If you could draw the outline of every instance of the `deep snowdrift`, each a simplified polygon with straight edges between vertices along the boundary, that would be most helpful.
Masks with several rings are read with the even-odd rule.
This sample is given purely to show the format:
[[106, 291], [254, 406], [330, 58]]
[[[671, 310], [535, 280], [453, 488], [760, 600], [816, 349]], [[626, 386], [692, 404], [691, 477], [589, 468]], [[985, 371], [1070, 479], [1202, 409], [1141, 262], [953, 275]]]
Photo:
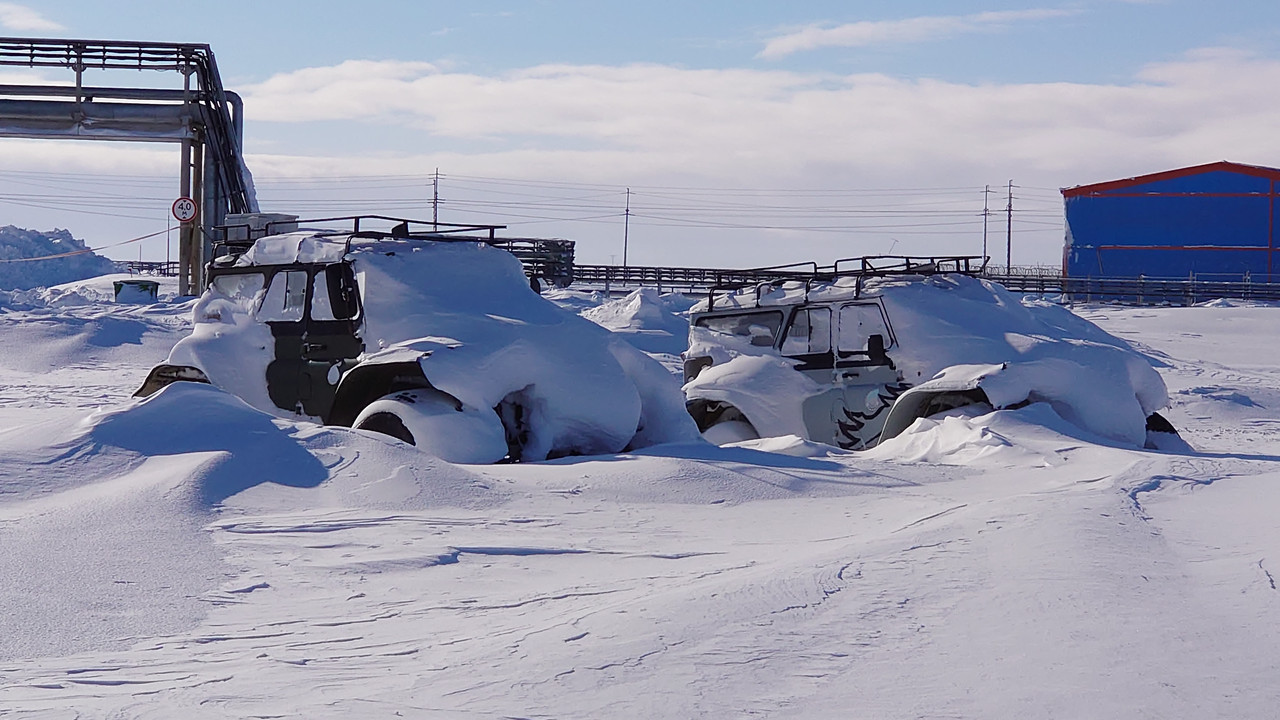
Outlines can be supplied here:
[[1276, 307], [1084, 308], [1078, 312], [1158, 359], [1173, 402], [1168, 416], [1201, 452], [1178, 455], [1117, 447], [1065, 422], [1045, 403], [978, 416], [942, 418], [869, 452], [849, 453], [787, 437], [722, 449], [700, 442], [521, 465], [459, 467], [378, 435], [274, 418], [211, 388], [176, 385], [142, 403], [128, 397], [143, 375], [189, 328], [190, 303], [166, 301], [152, 306], [28, 304], [0, 309], [6, 344], [0, 355], [0, 644], [0, 708], [19, 717], [503, 717], [612, 718], [765, 716], [782, 718], [1271, 717], [1280, 699], [1280, 612], [1274, 582], [1280, 537], [1271, 509], [1280, 501], [1280, 374], [1273, 364]]
[[[0, 226], [0, 290], [28, 289], [53, 286], [110, 273], [115, 270], [115, 263], [107, 258], [86, 251], [87, 247], [83, 241], [75, 238], [66, 230], [44, 232], [21, 229], [13, 226]], [[50, 258], [37, 261], [23, 261], [30, 258]]]
[[680, 315], [693, 306], [693, 301], [676, 294], [660, 295], [654, 288], [640, 288], [620, 299], [607, 302], [581, 312], [582, 316], [620, 335], [645, 352], [678, 355], [686, 349], [688, 342], [688, 321]]

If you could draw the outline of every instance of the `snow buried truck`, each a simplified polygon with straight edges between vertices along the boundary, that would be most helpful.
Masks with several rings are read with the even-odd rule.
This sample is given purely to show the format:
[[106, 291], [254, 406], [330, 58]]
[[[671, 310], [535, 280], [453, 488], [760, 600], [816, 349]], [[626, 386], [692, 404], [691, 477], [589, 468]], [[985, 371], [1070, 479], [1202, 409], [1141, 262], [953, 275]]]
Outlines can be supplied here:
[[537, 460], [565, 455], [607, 453], [696, 436], [678, 391], [661, 365], [602, 328], [538, 296], [518, 259], [489, 238], [439, 231], [412, 231], [411, 221], [401, 221], [388, 231], [359, 230], [374, 217], [324, 219], [351, 222], [354, 230], [289, 230], [235, 245], [207, 267], [208, 286], [193, 308], [193, 332], [174, 346], [166, 362], [153, 368], [135, 396], [147, 397], [176, 381], [207, 382], [272, 415], [378, 432], [415, 445], [448, 461], [470, 463]]
[[1039, 300], [1023, 300], [980, 276], [980, 258], [959, 256], [936, 258], [877, 256], [842, 260], [832, 265], [755, 284], [713, 288], [691, 311], [689, 348], [684, 357], [686, 406], [706, 439], [719, 444], [761, 437], [791, 435], [848, 449], [866, 449], [903, 433], [919, 418], [960, 413], [972, 416], [1044, 401], [1065, 420], [1106, 441], [1154, 449], [1185, 449], [1174, 428], [1156, 411], [1169, 405], [1165, 384], [1147, 359], [1123, 342], [1059, 305]]

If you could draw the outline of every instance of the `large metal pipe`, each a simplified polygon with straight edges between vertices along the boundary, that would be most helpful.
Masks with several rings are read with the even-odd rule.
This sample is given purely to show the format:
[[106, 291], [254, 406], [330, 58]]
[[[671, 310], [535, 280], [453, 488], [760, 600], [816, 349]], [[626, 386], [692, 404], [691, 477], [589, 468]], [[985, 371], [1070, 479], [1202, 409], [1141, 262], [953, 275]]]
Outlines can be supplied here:
[[243, 100], [237, 93], [230, 91], [223, 91], [232, 110], [233, 139], [235, 144], [235, 154], [239, 167], [235, 169], [241, 174], [247, 198], [249, 212], [258, 212], [259, 210], [254, 183], [252, 175], [244, 161], [243, 154], [244, 116]]
[[0, 135], [7, 137], [97, 139], [123, 141], [177, 142], [190, 137], [190, 110], [181, 105], [149, 105], [118, 103], [0, 99]]
[[173, 89], [102, 87], [89, 86], [77, 88], [73, 86], [51, 85], [28, 85], [0, 84], [0, 95], [19, 97], [77, 97], [77, 93], [87, 101], [92, 101], [100, 98], [138, 100], [179, 103], [183, 101], [183, 90]]

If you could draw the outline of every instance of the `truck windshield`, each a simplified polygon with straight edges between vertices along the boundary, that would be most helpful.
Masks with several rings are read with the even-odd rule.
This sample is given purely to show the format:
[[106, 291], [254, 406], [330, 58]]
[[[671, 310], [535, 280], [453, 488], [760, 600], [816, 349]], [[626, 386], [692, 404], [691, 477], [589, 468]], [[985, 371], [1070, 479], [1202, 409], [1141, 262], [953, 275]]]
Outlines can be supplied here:
[[705, 328], [717, 333], [748, 338], [753, 346], [773, 346], [783, 321], [783, 314], [779, 311], [762, 311], [756, 312], [715, 316], [705, 316], [695, 321], [695, 326]]

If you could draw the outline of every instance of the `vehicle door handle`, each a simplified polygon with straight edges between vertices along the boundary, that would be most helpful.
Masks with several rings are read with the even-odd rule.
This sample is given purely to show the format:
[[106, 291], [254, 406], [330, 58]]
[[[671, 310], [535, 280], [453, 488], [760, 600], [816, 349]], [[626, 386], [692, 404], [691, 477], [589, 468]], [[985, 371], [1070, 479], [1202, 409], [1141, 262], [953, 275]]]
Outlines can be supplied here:
[[302, 343], [302, 349], [304, 353], [309, 353], [317, 351], [321, 351], [327, 349], [327, 345], [320, 343], [308, 343]]

